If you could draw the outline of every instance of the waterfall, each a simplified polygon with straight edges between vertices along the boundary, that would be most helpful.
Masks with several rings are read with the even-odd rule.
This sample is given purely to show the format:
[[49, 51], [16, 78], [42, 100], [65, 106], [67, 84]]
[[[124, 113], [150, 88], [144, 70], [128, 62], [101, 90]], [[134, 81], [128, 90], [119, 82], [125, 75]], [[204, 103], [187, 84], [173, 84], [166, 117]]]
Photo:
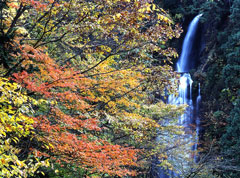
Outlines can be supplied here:
[[[180, 57], [177, 63], [177, 72], [181, 73], [180, 82], [178, 91], [179, 95], [177, 99], [174, 104], [187, 104], [189, 107], [185, 113], [181, 117], [179, 121], [179, 123], [187, 128], [188, 127], [193, 123], [193, 108], [194, 108], [192, 100], [192, 84], [193, 82], [191, 78], [191, 75], [188, 73], [191, 68], [189, 65], [191, 59], [190, 56], [192, 48], [194, 43], [194, 39], [196, 35], [197, 28], [199, 20], [202, 15], [203, 14], [199, 14], [193, 19], [188, 28], [188, 30], [186, 35], [184, 39], [182, 50]], [[196, 134], [193, 147], [193, 151], [197, 150], [198, 139], [199, 135], [200, 120], [198, 116], [197, 116], [195, 120], [196, 130]], [[200, 100], [201, 100], [200, 89], [200, 85], [199, 83], [198, 95], [196, 103], [196, 107], [197, 111], [198, 112]], [[194, 154], [194, 159], [196, 162], [196, 154]]]
[[[194, 106], [192, 100], [192, 84], [193, 82], [191, 76], [188, 72], [191, 70], [191, 66], [189, 64], [191, 59], [190, 56], [194, 42], [194, 37], [195, 39], [198, 24], [199, 20], [202, 15], [203, 14], [199, 14], [192, 20], [188, 28], [187, 34], [186, 35], [184, 39], [182, 50], [179, 60], [177, 62], [177, 72], [181, 73], [179, 88], [178, 92], [179, 94], [177, 99], [175, 99], [175, 103], [173, 103], [177, 105], [182, 104], [186, 104], [189, 106], [186, 111], [181, 117], [179, 120], [180, 125], [183, 125], [185, 128], [185, 130], [189, 130], [190, 125], [194, 122], [193, 117]], [[199, 104], [201, 99], [200, 90], [200, 84], [199, 84], [197, 101], [196, 102], [197, 116], [195, 120], [196, 129], [195, 132], [195, 139], [194, 137], [193, 139], [191, 134], [187, 133], [186, 137], [189, 141], [194, 143], [192, 149], [192, 150], [196, 152], [198, 143], [200, 124], [200, 120], [198, 116]], [[196, 163], [197, 160], [197, 155], [198, 154], [194, 153], [193, 158]]]
[[[188, 30], [183, 42], [182, 51], [179, 59], [177, 62], [177, 71], [181, 74], [178, 92], [178, 97], [171, 95], [168, 98], [168, 103], [178, 105], [184, 104], [188, 105], [188, 107], [183, 115], [179, 119], [179, 125], [184, 127], [185, 133], [184, 138], [186, 142], [191, 143], [188, 149], [190, 153], [192, 150], [193, 152], [197, 150], [197, 146], [199, 134], [200, 124], [200, 120], [198, 117], [194, 120], [193, 115], [194, 107], [192, 99], [192, 85], [193, 81], [189, 72], [193, 66], [189, 65], [191, 59], [190, 57], [196, 34], [199, 20], [202, 15], [203, 14], [199, 14], [192, 20], [188, 28]], [[180, 177], [181, 171], [179, 175], [172, 171], [165, 170], [165, 171], [161, 168], [158, 169], [158, 174], [157, 178], [173, 178]], [[196, 107], [198, 113], [200, 99], [201, 101], [200, 89], [200, 85], [199, 83], [198, 98], [197, 96]], [[197, 154], [193, 153], [188, 155], [186, 152], [186, 157], [191, 158], [197, 162]], [[195, 131], [196, 133], [195, 137], [193, 136], [192, 131], [192, 124], [195, 123], [196, 127]]]
[[[202, 15], [203, 14], [199, 14], [192, 20], [188, 28], [188, 30], [183, 42], [182, 51], [179, 59], [177, 62], [177, 72], [181, 73], [178, 95], [177, 99], [175, 99], [173, 104], [179, 105], [180, 104], [185, 104], [189, 105], [185, 113], [181, 116], [179, 120], [179, 124], [185, 127], [185, 130], [189, 130], [190, 125], [193, 123], [193, 114], [194, 108], [192, 100], [192, 84], [193, 82], [191, 76], [188, 72], [191, 70], [191, 66], [189, 64], [191, 59], [190, 56], [194, 42], [194, 37], [195, 39], [198, 24], [199, 20]], [[191, 133], [187, 133], [186, 136], [186, 140], [194, 143], [192, 150], [195, 151], [197, 150], [198, 138], [199, 137], [200, 119], [197, 117], [195, 121], [196, 127], [195, 133], [196, 132], [195, 138], [192, 138], [192, 137]], [[196, 103], [197, 107], [197, 112], [198, 112], [200, 100], [201, 100], [200, 89], [200, 85], [199, 83], [199, 88], [198, 95]], [[197, 161], [197, 157], [195, 152], [193, 156], [194, 161]]]
[[188, 30], [183, 42], [182, 51], [179, 59], [177, 63], [177, 72], [183, 73], [185, 72], [189, 72], [190, 68], [189, 63], [190, 58], [190, 54], [192, 50], [193, 42], [194, 44], [194, 39], [196, 35], [197, 28], [199, 20], [202, 15], [203, 14], [200, 14], [194, 18], [190, 24], [188, 28]]

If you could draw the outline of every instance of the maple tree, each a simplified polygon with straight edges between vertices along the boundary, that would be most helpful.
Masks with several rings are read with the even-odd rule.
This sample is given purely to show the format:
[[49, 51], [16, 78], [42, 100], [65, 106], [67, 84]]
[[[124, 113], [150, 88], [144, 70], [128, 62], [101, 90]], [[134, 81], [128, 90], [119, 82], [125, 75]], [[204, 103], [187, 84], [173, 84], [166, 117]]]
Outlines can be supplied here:
[[[87, 175], [95, 172], [121, 176], [130, 175], [136, 175], [135, 167], [140, 165], [137, 164], [138, 155], [141, 151], [139, 146], [131, 147], [126, 145], [127, 141], [122, 142], [116, 141], [116, 137], [126, 135], [134, 142], [140, 142], [153, 139], [153, 135], [149, 134], [152, 130], [156, 131], [159, 125], [156, 121], [140, 112], [148, 92], [158, 89], [163, 92], [166, 87], [173, 92], [175, 74], [167, 63], [163, 65], [154, 65], [155, 59], [153, 54], [158, 53], [163, 61], [171, 61], [171, 57], [177, 57], [177, 53], [173, 49], [165, 47], [166, 42], [173, 37], [179, 37], [181, 30], [170, 18], [164, 10], [157, 7], [152, 1], [108, 0], [84, 1], [80, 0], [62, 1], [54, 0], [50, 1], [38, 0], [33, 1], [25, 0], [12, 1], [6, 0], [1, 8], [1, 23], [0, 27], [1, 37], [1, 65], [2, 76], [7, 77], [20, 84], [26, 90], [28, 95], [43, 101], [34, 109], [37, 111], [33, 114], [34, 126], [38, 134], [38, 141], [46, 144], [37, 147], [35, 151], [38, 157], [50, 158], [51, 162], [74, 164], [88, 171]], [[115, 138], [111, 138], [109, 133], [113, 133]]]

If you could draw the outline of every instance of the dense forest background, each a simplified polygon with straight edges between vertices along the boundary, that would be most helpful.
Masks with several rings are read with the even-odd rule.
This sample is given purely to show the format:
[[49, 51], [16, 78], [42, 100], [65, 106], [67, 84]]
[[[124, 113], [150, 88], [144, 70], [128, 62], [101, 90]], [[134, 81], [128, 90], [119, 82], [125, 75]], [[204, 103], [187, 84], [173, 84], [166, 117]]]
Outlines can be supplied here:
[[[66, 178], [79, 177], [155, 177], [156, 166], [177, 172], [181, 170], [182, 177], [195, 177], [204, 178], [221, 177], [240, 178], [240, 59], [240, 0], [140, 0], [71, 0], [67, 1], [53, 0], [0, 0], [0, 11], [0, 109], [0, 177], [8, 178], [15, 177], [62, 177]], [[195, 67], [190, 73], [194, 79], [193, 90], [197, 91], [200, 82], [202, 99], [200, 114], [201, 122], [200, 142], [198, 151], [199, 159], [196, 163], [185, 155], [192, 143], [185, 143], [183, 128], [176, 124], [179, 116], [183, 113], [187, 106], [178, 106], [166, 104], [166, 95], [176, 94], [179, 75], [174, 70], [189, 23], [197, 14], [203, 14], [197, 31], [198, 35], [194, 48]], [[177, 163], [172, 160], [179, 158]]]

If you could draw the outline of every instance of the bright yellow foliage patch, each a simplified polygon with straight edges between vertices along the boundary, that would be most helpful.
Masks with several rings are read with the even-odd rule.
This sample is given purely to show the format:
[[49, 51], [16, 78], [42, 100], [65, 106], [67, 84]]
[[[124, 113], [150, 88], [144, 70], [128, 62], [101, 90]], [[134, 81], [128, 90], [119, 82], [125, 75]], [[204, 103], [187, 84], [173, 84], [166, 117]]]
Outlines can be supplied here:
[[39, 167], [49, 165], [48, 161], [40, 161], [32, 155], [33, 156], [26, 159], [19, 159], [18, 155], [23, 151], [17, 147], [18, 142], [25, 137], [33, 137], [34, 135], [33, 126], [34, 120], [26, 114], [32, 111], [30, 103], [38, 103], [31, 98], [30, 98], [21, 92], [21, 88], [15, 83], [10, 82], [4, 78], [0, 78], [0, 177], [4, 177], [8, 178], [13, 177], [27, 177], [28, 175], [32, 175], [36, 172]]

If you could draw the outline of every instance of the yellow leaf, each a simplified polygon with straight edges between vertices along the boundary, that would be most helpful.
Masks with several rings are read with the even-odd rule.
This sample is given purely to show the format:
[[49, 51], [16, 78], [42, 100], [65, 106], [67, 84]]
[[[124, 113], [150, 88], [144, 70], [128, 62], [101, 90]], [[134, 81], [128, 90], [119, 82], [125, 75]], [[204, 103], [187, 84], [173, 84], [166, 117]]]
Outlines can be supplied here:
[[117, 16], [115, 17], [120, 18], [121, 16], [121, 14], [119, 13], [115, 15]]
[[156, 9], [156, 5], [154, 4], [152, 4], [152, 9], [155, 10]]

